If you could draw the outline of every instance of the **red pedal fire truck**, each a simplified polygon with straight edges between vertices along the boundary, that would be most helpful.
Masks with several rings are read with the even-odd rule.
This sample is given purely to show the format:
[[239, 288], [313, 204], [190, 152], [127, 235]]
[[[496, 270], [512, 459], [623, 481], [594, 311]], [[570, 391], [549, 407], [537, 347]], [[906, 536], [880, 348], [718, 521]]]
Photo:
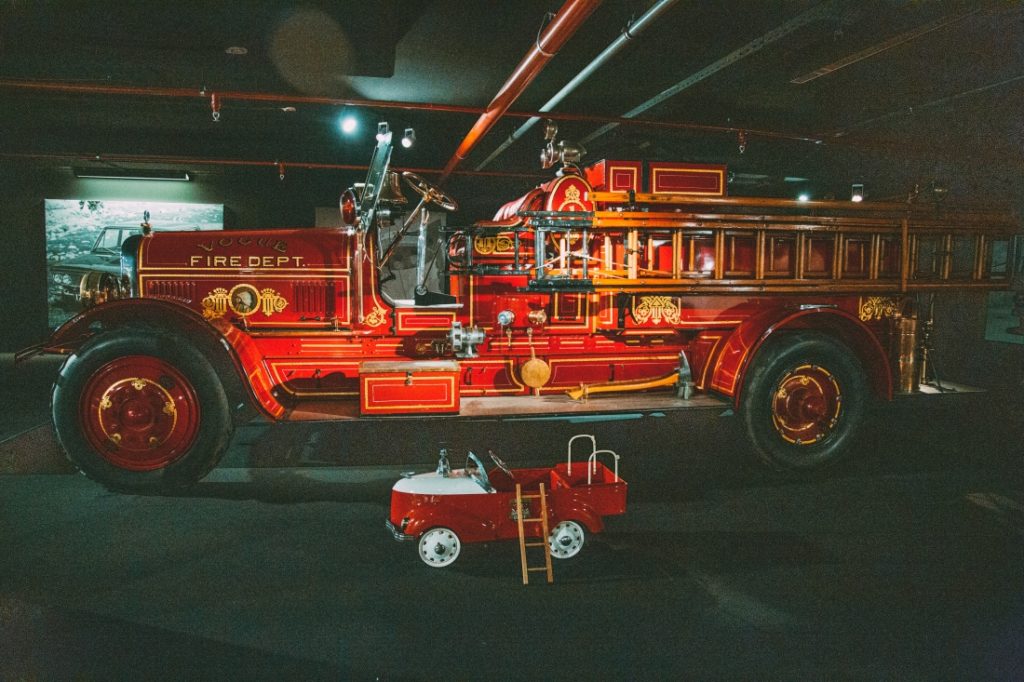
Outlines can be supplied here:
[[[571, 146], [548, 143], [548, 162], [563, 162], [554, 177], [500, 208], [493, 220], [457, 228], [438, 224], [457, 201], [418, 175], [392, 172], [390, 134], [377, 143], [365, 183], [342, 194], [340, 227], [222, 232], [157, 232], [131, 238], [122, 247], [120, 281], [86, 297], [95, 305], [64, 324], [37, 350], [68, 355], [51, 396], [55, 432], [71, 460], [87, 475], [114, 489], [144, 491], [194, 483], [212, 469], [228, 445], [235, 425], [259, 413], [278, 421], [316, 414], [344, 418], [558, 411], [582, 398], [599, 410], [625, 392], [642, 392], [650, 407], [685, 404], [699, 394], [718, 396], [734, 406], [759, 457], [777, 468], [804, 469], [828, 463], [845, 452], [872, 398], [888, 399], [900, 385], [912, 385], [914, 347], [910, 297], [944, 290], [1006, 288], [1012, 281], [1018, 226], [1013, 217], [932, 204], [810, 201], [726, 197], [724, 166], [604, 161], [583, 169], [573, 163]], [[413, 207], [401, 192], [402, 181], [420, 197]]]

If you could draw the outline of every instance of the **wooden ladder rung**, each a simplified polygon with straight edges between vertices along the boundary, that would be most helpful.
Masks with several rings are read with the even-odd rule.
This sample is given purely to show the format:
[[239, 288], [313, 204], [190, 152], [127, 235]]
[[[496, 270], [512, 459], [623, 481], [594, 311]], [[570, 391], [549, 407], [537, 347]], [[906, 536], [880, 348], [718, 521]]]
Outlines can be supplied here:
[[[547, 575], [547, 582], [552, 584], [553, 580], [550, 546], [548, 542], [549, 529], [548, 524], [548, 511], [544, 483], [540, 484], [538, 494], [522, 495], [521, 485], [516, 483], [516, 511], [517, 515], [523, 585], [529, 584], [529, 572], [544, 571]], [[526, 547], [543, 547], [544, 551], [545, 562], [544, 566], [531, 567], [527, 566]], [[523, 513], [523, 499], [540, 499], [540, 516], [524, 518]], [[541, 523], [542, 535], [540, 540], [527, 542], [524, 527], [527, 522]]]

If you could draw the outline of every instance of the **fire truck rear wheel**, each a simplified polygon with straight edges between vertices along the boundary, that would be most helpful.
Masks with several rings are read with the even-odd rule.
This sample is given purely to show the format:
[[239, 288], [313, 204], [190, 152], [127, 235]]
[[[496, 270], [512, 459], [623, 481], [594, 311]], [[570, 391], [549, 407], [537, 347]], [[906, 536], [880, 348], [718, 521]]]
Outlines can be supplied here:
[[781, 334], [778, 338], [769, 340], [755, 357], [748, 376], [740, 410], [747, 433], [761, 459], [775, 469], [790, 471], [810, 470], [834, 463], [846, 454], [863, 422], [868, 398], [868, 385], [862, 366], [852, 351], [844, 345], [823, 334], [808, 331]]
[[136, 327], [105, 332], [95, 337], [65, 361], [52, 393], [52, 410], [56, 434], [69, 459], [86, 475], [115, 491], [142, 493], [167, 492], [194, 484], [213, 468], [229, 444], [233, 429], [227, 398], [221, 382], [207, 358], [186, 339], [161, 330]]

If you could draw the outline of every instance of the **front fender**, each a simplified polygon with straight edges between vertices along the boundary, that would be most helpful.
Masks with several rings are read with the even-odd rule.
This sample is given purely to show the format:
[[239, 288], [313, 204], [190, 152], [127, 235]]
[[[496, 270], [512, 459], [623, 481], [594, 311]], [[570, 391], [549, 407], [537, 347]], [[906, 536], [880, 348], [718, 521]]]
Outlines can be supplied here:
[[860, 362], [876, 395], [891, 400], [893, 388], [891, 368], [887, 355], [874, 333], [857, 317], [842, 310], [826, 306], [803, 308], [784, 307], [767, 309], [743, 321], [728, 337], [714, 360], [710, 388], [733, 399], [735, 407], [739, 408], [745, 375], [758, 351], [771, 335], [783, 329], [796, 327], [822, 331], [835, 337], [851, 349]]
[[73, 352], [95, 334], [110, 331], [123, 326], [149, 326], [182, 336], [197, 344], [214, 366], [230, 399], [235, 404], [244, 399], [247, 405], [255, 405], [268, 416], [276, 419], [284, 414], [285, 409], [272, 393], [273, 384], [262, 360], [262, 356], [250, 337], [222, 319], [208, 321], [191, 309], [170, 301], [152, 298], [135, 298], [112, 301], [90, 308], [74, 316], [54, 331], [49, 340], [40, 347], [41, 352], [64, 354]]

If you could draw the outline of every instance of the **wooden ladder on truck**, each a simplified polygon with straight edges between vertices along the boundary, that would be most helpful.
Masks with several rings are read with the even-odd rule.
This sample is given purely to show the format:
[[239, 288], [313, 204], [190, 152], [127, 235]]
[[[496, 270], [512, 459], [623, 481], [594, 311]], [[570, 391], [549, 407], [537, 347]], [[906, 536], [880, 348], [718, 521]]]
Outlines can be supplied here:
[[[529, 573], [539, 571], [545, 571], [548, 585], [553, 583], [552, 563], [549, 542], [549, 529], [546, 496], [544, 483], [540, 484], [538, 494], [522, 494], [521, 484], [516, 483], [516, 514], [517, 518], [523, 585], [529, 584]], [[527, 547], [543, 547], [545, 561], [543, 566], [529, 566], [527, 560]], [[540, 516], [524, 518], [523, 499], [540, 499]], [[526, 541], [525, 528], [526, 523], [540, 523], [542, 532], [540, 541]]]

